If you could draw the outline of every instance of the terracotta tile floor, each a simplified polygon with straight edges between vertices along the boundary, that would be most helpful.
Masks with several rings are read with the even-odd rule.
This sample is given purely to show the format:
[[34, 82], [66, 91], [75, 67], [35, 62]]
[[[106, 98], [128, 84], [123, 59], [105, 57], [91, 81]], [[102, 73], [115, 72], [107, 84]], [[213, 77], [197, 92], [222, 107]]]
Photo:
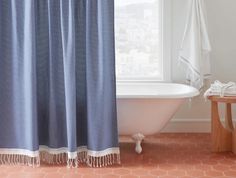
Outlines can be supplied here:
[[137, 155], [134, 151], [134, 145], [128, 137], [121, 137], [121, 159], [122, 163], [120, 166], [116, 166], [105, 168], [90, 168], [83, 166], [76, 169], [68, 169], [64, 166], [50, 166], [42, 165], [38, 168], [34, 168], [23, 166], [0, 166], [0, 178], [236, 178], [236, 156], [231, 153], [222, 153], [218, 154], [210, 152], [210, 134], [159, 134], [147, 138], [143, 144], [143, 152], [141, 155]]

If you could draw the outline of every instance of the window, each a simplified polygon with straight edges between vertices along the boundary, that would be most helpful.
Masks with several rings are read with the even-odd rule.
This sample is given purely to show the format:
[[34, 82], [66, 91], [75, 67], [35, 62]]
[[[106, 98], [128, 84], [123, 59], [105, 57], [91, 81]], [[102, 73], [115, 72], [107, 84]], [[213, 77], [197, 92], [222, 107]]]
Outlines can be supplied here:
[[164, 58], [163, 49], [164, 46], [163, 41], [164, 34], [163, 36], [163, 0], [115, 0], [115, 21], [116, 43], [116, 73], [118, 81], [161, 81], [165, 80], [164, 70], [165, 70], [163, 58]]

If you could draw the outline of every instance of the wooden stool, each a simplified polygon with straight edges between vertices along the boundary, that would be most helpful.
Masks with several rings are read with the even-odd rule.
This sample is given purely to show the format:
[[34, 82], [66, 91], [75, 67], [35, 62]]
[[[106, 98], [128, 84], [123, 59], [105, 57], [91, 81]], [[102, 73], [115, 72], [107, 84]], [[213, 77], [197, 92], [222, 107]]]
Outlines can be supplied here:
[[[208, 99], [211, 100], [211, 123], [212, 131], [211, 129], [212, 139], [212, 150], [213, 152], [217, 152], [232, 151], [235, 155], [236, 153], [236, 129], [234, 129], [233, 120], [232, 122], [231, 104], [236, 103], [236, 97], [227, 97], [213, 96], [209, 96]], [[225, 103], [226, 108], [225, 115], [225, 128], [222, 124], [220, 120], [218, 109], [218, 102], [223, 103]]]

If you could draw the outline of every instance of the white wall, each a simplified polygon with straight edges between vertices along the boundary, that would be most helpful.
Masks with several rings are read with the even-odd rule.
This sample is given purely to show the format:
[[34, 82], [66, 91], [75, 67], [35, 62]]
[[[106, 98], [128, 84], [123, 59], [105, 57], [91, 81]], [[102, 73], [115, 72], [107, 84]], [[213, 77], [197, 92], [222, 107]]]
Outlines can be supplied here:
[[[232, 81], [236, 81], [236, 0], [205, 0], [208, 19], [209, 32], [212, 48], [211, 58], [212, 66], [212, 81], [217, 79], [223, 82]], [[191, 102], [191, 107], [188, 106], [189, 103], [186, 103], [179, 111], [171, 123], [169, 123], [165, 129], [165, 131], [181, 132], [190, 131], [209, 131], [210, 125], [209, 121], [210, 119], [210, 102], [205, 102], [202, 96], [199, 96]], [[172, 78], [174, 82], [184, 82], [184, 74], [180, 67], [178, 67], [177, 59], [178, 53], [178, 49], [180, 46], [185, 24], [187, 12], [190, 0], [172, 0], [172, 69]], [[234, 114], [236, 118], [236, 108], [234, 108]], [[222, 111], [220, 115], [223, 115]]]

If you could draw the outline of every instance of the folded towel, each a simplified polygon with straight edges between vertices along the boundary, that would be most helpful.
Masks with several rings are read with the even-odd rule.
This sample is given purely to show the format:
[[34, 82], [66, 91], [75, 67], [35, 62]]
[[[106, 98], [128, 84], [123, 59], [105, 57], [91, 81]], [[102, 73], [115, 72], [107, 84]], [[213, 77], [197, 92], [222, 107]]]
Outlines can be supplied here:
[[207, 98], [208, 96], [219, 95], [222, 97], [227, 96], [236, 96], [236, 83], [232, 82], [224, 83], [219, 82], [221, 81], [215, 81], [208, 90], [204, 93], [204, 97]]

